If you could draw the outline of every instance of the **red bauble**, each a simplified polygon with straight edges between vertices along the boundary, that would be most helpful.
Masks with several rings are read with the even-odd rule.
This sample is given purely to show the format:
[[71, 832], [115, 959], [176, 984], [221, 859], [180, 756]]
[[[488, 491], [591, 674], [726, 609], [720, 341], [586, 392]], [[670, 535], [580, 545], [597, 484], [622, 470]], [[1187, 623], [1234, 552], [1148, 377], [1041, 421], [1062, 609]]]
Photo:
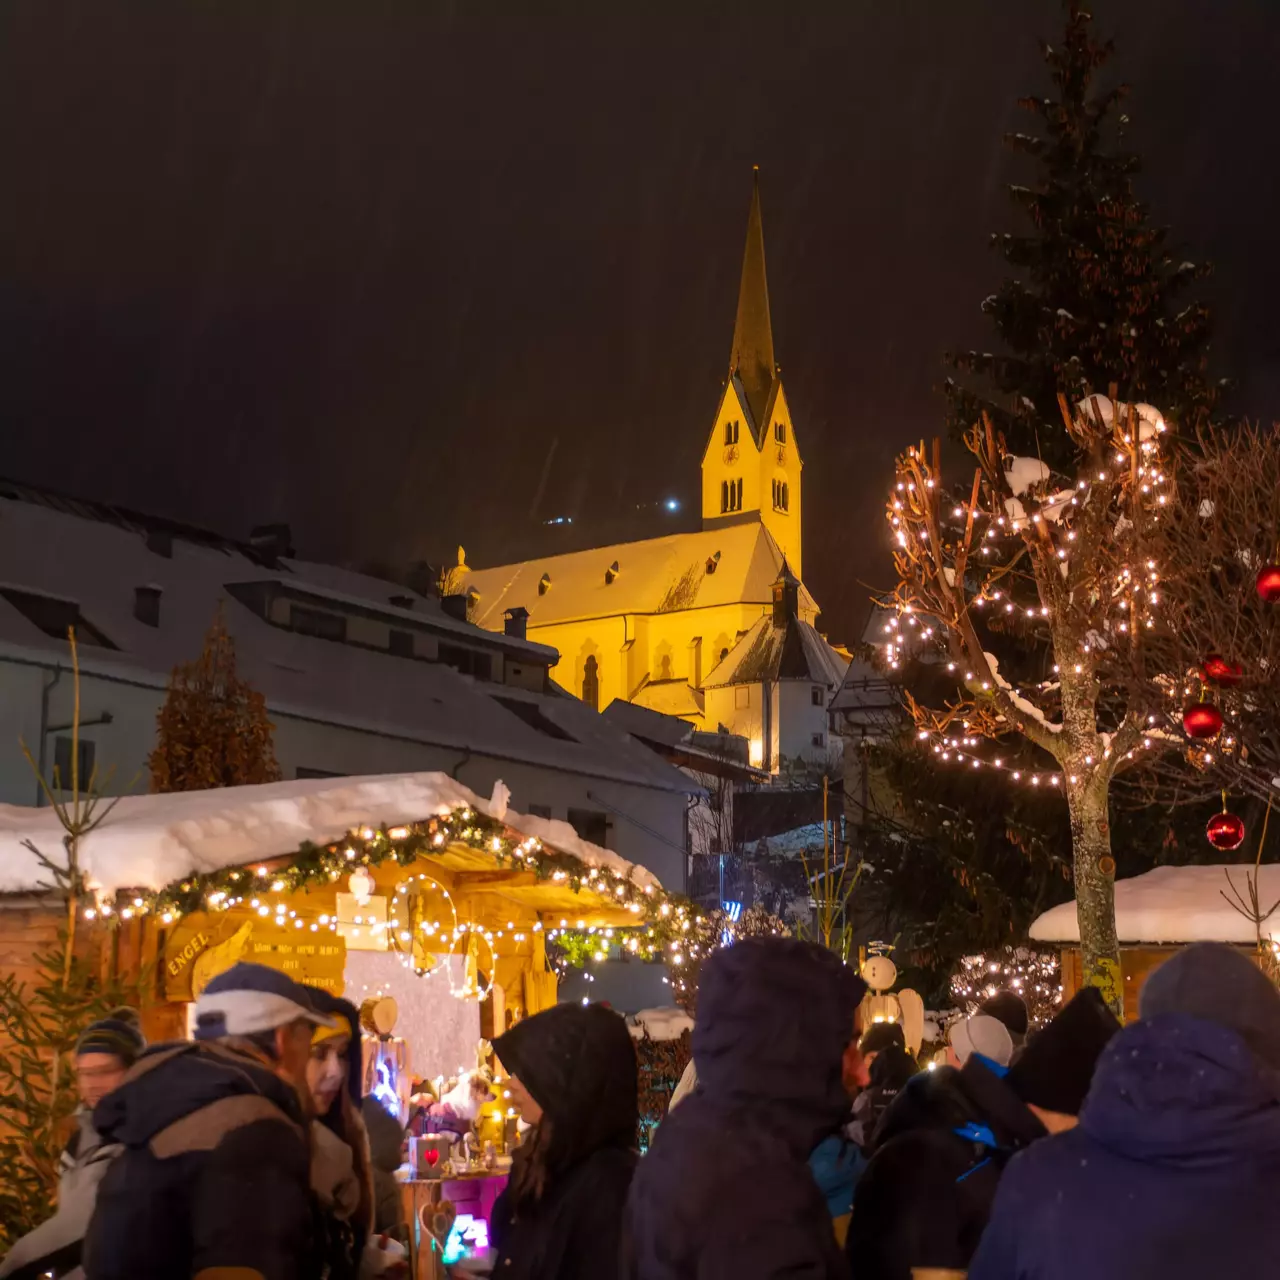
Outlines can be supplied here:
[[1211, 845], [1219, 851], [1232, 851], [1239, 847], [1245, 839], [1246, 830], [1243, 820], [1234, 814], [1224, 811], [1211, 817], [1206, 826], [1206, 836]]
[[1212, 653], [1206, 656], [1202, 668], [1206, 680], [1223, 687], [1231, 687], [1238, 683], [1243, 673], [1242, 667], [1238, 664], [1229, 662], [1219, 654]]
[[1216, 737], [1223, 727], [1223, 717], [1217, 708], [1211, 704], [1202, 702], [1189, 706], [1184, 710], [1183, 721], [1184, 730], [1190, 737], [1203, 740]]
[[1256, 579], [1256, 588], [1259, 595], [1266, 603], [1273, 604], [1280, 603], [1280, 564], [1266, 564], [1260, 570]]

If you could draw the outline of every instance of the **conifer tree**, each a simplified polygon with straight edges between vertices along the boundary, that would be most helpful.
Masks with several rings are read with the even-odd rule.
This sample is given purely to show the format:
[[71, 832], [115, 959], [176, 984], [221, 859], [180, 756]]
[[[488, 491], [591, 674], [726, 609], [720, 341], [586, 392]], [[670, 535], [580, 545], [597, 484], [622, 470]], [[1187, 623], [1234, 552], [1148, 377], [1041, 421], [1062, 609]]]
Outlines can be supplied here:
[[237, 675], [234, 644], [220, 608], [208, 633], [199, 659], [174, 669], [166, 699], [157, 717], [157, 744], [149, 760], [152, 792], [174, 792], [273, 782], [281, 778], [273, 746], [274, 727], [267, 714], [265, 698]]
[[1211, 317], [1203, 303], [1177, 301], [1188, 285], [1209, 273], [1208, 265], [1184, 260], [1170, 246], [1167, 229], [1156, 225], [1133, 189], [1139, 158], [1118, 149], [1128, 117], [1122, 111], [1128, 86], [1099, 87], [1099, 75], [1113, 53], [1113, 42], [1097, 38], [1081, 0], [1065, 0], [1066, 30], [1060, 45], [1041, 44], [1053, 87], [1049, 96], [1024, 97], [1018, 104], [1034, 118], [1034, 131], [1009, 134], [1007, 144], [1035, 163], [1029, 185], [1010, 185], [1011, 199], [1024, 216], [1022, 230], [993, 234], [991, 241], [1014, 271], [983, 304], [1003, 351], [951, 353], [947, 361], [966, 378], [946, 382], [952, 434], [961, 439], [986, 410], [1014, 453], [1038, 457], [1055, 468], [1068, 469], [1078, 451], [1061, 424], [1057, 398], [1060, 392], [1073, 404], [1114, 384], [1121, 401], [1155, 403], [1171, 426], [1188, 433], [1213, 411], [1219, 387], [1208, 380], [1205, 364]]

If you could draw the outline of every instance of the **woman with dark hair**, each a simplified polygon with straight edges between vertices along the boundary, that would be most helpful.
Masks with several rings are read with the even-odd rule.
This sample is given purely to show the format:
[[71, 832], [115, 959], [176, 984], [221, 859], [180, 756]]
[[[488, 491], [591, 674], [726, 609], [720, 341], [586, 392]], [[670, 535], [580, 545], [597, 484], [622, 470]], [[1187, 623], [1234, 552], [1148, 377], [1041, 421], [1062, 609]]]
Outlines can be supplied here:
[[530, 1129], [514, 1157], [510, 1182], [493, 1209], [491, 1234], [499, 1255], [495, 1273], [507, 1280], [614, 1280], [618, 1275], [624, 1205], [637, 1162], [638, 1070], [635, 1050], [623, 1018], [602, 1006], [560, 1005], [520, 1022], [494, 1042], [495, 1052], [509, 1074], [511, 1099]]
[[335, 1021], [335, 1027], [315, 1027], [306, 1074], [307, 1086], [313, 1106], [311, 1180], [318, 1207], [316, 1250], [320, 1273], [329, 1280], [357, 1280], [373, 1223], [373, 1184], [368, 1135], [361, 1116], [361, 1068], [358, 1012], [352, 1004], [316, 987], [306, 988], [315, 1008]]

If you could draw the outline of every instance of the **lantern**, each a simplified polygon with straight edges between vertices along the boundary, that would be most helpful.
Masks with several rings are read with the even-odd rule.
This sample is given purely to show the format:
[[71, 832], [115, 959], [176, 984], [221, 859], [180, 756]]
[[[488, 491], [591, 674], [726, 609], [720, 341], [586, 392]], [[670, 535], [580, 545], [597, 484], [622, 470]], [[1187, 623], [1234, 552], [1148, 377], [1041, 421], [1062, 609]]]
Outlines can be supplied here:
[[1206, 836], [1212, 846], [1219, 851], [1232, 851], [1239, 847], [1244, 840], [1246, 831], [1243, 819], [1225, 810], [1212, 816], [1206, 825]]
[[1211, 653], [1206, 656], [1201, 669], [1206, 680], [1222, 687], [1232, 687], [1238, 683], [1243, 673], [1242, 667], [1237, 663], [1230, 663], [1221, 654]]
[[1203, 740], [1216, 737], [1223, 727], [1223, 718], [1216, 706], [1203, 702], [1186, 707], [1183, 717], [1183, 728], [1190, 737]]
[[1280, 564], [1266, 564], [1260, 570], [1256, 579], [1256, 588], [1259, 595], [1264, 601], [1270, 604], [1280, 603]]

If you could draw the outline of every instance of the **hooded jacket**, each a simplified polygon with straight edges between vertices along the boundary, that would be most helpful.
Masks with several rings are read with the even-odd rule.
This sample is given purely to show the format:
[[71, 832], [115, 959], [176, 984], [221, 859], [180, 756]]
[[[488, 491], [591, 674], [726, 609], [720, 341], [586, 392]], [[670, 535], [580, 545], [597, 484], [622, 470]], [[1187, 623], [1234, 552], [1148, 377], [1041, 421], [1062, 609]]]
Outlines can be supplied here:
[[911, 1079], [882, 1117], [871, 1144], [872, 1157], [857, 1186], [846, 1244], [849, 1267], [855, 1280], [911, 1280], [913, 1268], [965, 1271], [985, 1227], [1002, 1171], [1014, 1152], [1047, 1135], [1043, 1126], [998, 1073], [975, 1054], [962, 1069], [944, 1068]]
[[156, 1046], [135, 1063], [121, 1086], [105, 1098], [94, 1111], [94, 1124], [103, 1139], [124, 1146], [102, 1181], [85, 1244], [85, 1270], [95, 1280], [189, 1280], [235, 1267], [238, 1280], [310, 1280], [316, 1273], [309, 1257], [312, 1228], [306, 1136], [298, 1097], [254, 1050], [226, 1041]]
[[790, 939], [746, 939], [716, 953], [703, 965], [693, 1043], [699, 1085], [661, 1125], [636, 1175], [628, 1202], [624, 1275], [633, 1280], [835, 1280], [846, 1275], [827, 1205], [808, 1164], [810, 1153], [846, 1119], [851, 1104], [842, 1079], [842, 1057], [854, 1034], [856, 1009], [867, 987], [828, 950]]
[[1101, 1058], [1077, 1128], [1036, 1145], [1013, 1160], [996, 1199], [990, 1226], [971, 1268], [970, 1280], [1137, 1280], [1141, 1277], [1181, 1280], [1275, 1274], [1274, 1188], [1280, 1184], [1280, 1085], [1275, 1072], [1260, 1064], [1236, 1031], [1185, 1014], [1169, 1013], [1129, 1026], [1117, 1035]]
[[[562, 1005], [523, 1020], [494, 1042], [494, 1051], [510, 1075], [517, 1077], [543, 1111], [544, 1122], [536, 1126], [517, 1155], [511, 1181], [493, 1209], [491, 1234], [499, 1255], [495, 1273], [505, 1280], [612, 1280], [617, 1275], [624, 1203], [637, 1164], [638, 1066], [634, 1046], [623, 1018], [602, 1006]], [[545, 1174], [541, 1194], [521, 1190], [521, 1164], [536, 1157]]]

